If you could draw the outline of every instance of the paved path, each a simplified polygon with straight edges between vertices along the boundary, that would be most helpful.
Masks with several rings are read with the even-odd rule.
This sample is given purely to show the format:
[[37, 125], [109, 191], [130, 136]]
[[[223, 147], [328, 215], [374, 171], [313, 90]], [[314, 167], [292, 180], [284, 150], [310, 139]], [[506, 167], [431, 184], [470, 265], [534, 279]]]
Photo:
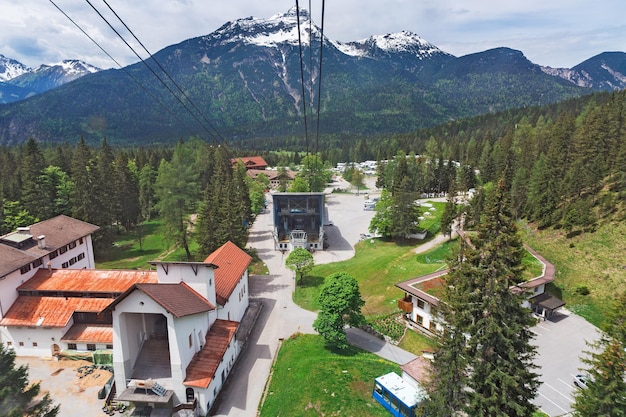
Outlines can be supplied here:
[[[267, 276], [251, 276], [250, 281], [250, 289], [251, 301], [259, 302], [263, 306], [255, 327], [252, 331], [246, 347], [229, 378], [221, 396], [221, 402], [214, 415], [236, 417], [255, 417], [261, 399], [264, 387], [279, 345], [279, 339], [289, 337], [296, 332], [313, 333], [312, 324], [317, 314], [302, 309], [292, 302], [292, 293], [295, 285], [292, 272], [283, 265], [287, 255], [273, 249], [271, 216], [272, 209], [271, 202], [266, 213], [258, 217], [251, 230], [248, 245], [256, 248], [259, 256], [266, 264], [270, 272]], [[363, 210], [364, 194], [357, 195], [351, 194], [331, 194], [327, 196], [330, 217], [335, 225], [326, 228], [329, 238], [329, 250], [314, 253], [315, 264], [319, 264], [344, 260], [354, 256], [354, 244], [359, 241], [360, 234], [367, 233], [369, 222], [375, 212]], [[357, 329], [349, 329], [347, 334], [349, 342], [402, 365], [416, 356]]]

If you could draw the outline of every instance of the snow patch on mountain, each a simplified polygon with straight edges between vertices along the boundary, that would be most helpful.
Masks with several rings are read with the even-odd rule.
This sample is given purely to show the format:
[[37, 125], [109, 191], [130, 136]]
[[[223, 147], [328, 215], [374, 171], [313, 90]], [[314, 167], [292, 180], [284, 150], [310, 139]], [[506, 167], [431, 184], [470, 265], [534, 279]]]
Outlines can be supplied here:
[[12, 79], [32, 70], [23, 64], [13, 59], [8, 58], [0, 54], [0, 81], [4, 82]]
[[401, 31], [403, 32], [392, 33], [384, 35], [374, 35], [362, 40], [343, 43], [337, 41], [336, 46], [345, 54], [358, 57], [371, 56], [377, 52], [389, 53], [408, 54], [424, 58], [440, 54], [448, 54], [426, 41], [418, 35], [409, 31]]
[[321, 32], [319, 28], [311, 22], [310, 16], [307, 10], [301, 8], [299, 13], [300, 19], [300, 38], [298, 35], [298, 14], [296, 8], [293, 7], [285, 13], [277, 14], [267, 19], [251, 17], [240, 19], [226, 24], [209, 36], [221, 40], [223, 44], [242, 42], [254, 45], [268, 47], [275, 47], [280, 44], [298, 45], [299, 40], [304, 45], [309, 45], [309, 30], [312, 37], [319, 39]]

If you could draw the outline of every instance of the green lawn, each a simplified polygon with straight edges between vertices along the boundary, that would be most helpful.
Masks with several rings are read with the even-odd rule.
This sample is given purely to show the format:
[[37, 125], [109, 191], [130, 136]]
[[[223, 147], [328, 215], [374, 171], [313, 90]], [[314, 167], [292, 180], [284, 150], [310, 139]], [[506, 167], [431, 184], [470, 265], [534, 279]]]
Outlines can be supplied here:
[[358, 281], [362, 297], [366, 303], [363, 311], [366, 316], [388, 314], [397, 310], [397, 299], [403, 295], [395, 284], [445, 267], [444, 254], [453, 243], [445, 243], [442, 248], [436, 249], [437, 256], [430, 256], [431, 252], [426, 254], [416, 255], [413, 251], [414, 245], [402, 245], [377, 239], [360, 241], [356, 246], [356, 256], [346, 261], [315, 266], [311, 272], [298, 284], [294, 297], [294, 301], [303, 308], [314, 311], [319, 309], [317, 300], [325, 277], [333, 273], [346, 271]]
[[260, 417], [287, 416], [291, 417], [308, 416], [332, 416], [386, 417], [390, 414], [371, 397], [375, 378], [393, 371], [401, 375], [399, 366], [376, 355], [353, 347], [341, 352], [336, 352], [326, 349], [322, 336], [297, 334], [283, 342], [272, 370], [272, 375], [264, 402], [260, 407]]
[[[152, 221], [145, 222], [139, 227], [128, 233], [121, 233], [117, 236], [112, 248], [104, 256], [99, 256], [96, 260], [96, 268], [101, 269], [149, 269], [150, 265], [147, 263], [156, 259], [169, 249], [168, 243], [163, 238], [161, 229], [162, 225], [157, 219]], [[141, 237], [141, 246], [139, 243]]]

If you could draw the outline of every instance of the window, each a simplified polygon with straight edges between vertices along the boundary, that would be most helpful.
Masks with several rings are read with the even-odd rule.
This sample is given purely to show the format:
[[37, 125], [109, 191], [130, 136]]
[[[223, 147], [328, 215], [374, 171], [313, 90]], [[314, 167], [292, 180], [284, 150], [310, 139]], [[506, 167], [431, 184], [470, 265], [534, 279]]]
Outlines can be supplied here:
[[35, 347], [39, 346], [38, 345], [38, 343], [36, 342], [32, 342], [32, 346]]
[[25, 346], [24, 345], [24, 342], [20, 342], [17, 344], [21, 347]]
[[113, 345], [111, 344], [107, 344], [106, 347], [106, 349], [111, 350], [113, 349]]
[[76, 241], [69, 243], [68, 248], [71, 249], [75, 248], [77, 244], [76, 245]]
[[7, 347], [12, 347], [12, 342], [11, 341], [7, 341], [6, 343]]
[[83, 238], [81, 238], [83, 237], [79, 238], [79, 244], [81, 244], [82, 246], [83, 242]]
[[67, 346], [68, 349], [71, 350], [75, 350], [77, 349], [77, 345], [74, 343], [68, 343]]
[[96, 345], [94, 344], [87, 344], [87, 350], [90, 351], [95, 351], [96, 349]]
[[85, 254], [83, 253], [79, 254], [77, 257], [77, 261], [79, 261], [85, 258]]
[[68, 268], [69, 264], [68, 262], [64, 262], [63, 264], [62, 262], [62, 268]]
[[43, 264], [43, 260], [41, 259], [42, 258], [38, 259], [34, 261], [33, 260], [32, 267], [35, 268], [36, 268], [42, 265]]
[[20, 268], [21, 275], [22, 274], [24, 274], [31, 270], [31, 263]]
[[69, 260], [69, 265], [73, 265], [75, 264], [77, 260], [76, 261], [76, 257], [74, 257]]
[[58, 255], [58, 250], [55, 250], [49, 254], [49, 259], [51, 260], [57, 257]]
[[418, 298], [417, 299], [417, 307], [421, 309], [424, 309], [425, 305], [425, 302], [422, 300]]
[[190, 349], [193, 345], [192, 334], [189, 334], [188, 340], [189, 344]]
[[419, 315], [416, 315], [416, 322], [421, 325], [423, 325], [423, 317]]

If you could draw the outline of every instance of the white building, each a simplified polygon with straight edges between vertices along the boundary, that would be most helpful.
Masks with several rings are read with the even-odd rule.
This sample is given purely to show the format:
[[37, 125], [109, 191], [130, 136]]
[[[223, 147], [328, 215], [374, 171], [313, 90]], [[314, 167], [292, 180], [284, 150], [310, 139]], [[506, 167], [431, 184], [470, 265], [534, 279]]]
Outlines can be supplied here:
[[112, 350], [116, 389], [120, 400], [155, 408], [188, 408], [205, 415], [213, 404], [241, 350], [235, 335], [249, 303], [247, 268], [252, 258], [229, 241], [201, 262], [154, 262], [155, 270], [95, 270], [91, 235], [98, 227], [64, 216], [60, 216], [0, 237], [0, 338], [5, 347], [14, 349], [18, 356], [53, 356], [65, 350], [87, 351]]

